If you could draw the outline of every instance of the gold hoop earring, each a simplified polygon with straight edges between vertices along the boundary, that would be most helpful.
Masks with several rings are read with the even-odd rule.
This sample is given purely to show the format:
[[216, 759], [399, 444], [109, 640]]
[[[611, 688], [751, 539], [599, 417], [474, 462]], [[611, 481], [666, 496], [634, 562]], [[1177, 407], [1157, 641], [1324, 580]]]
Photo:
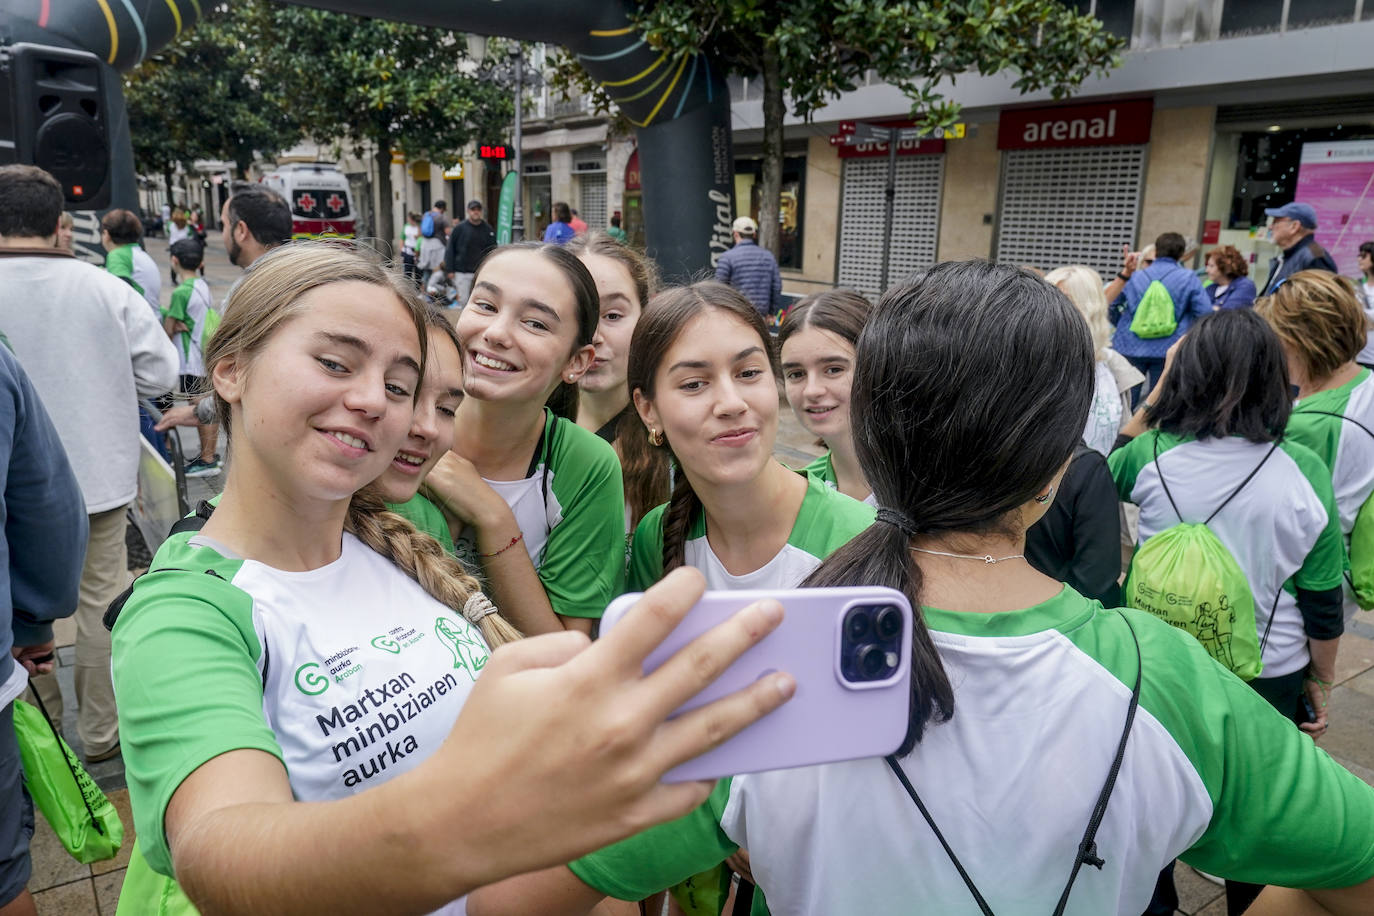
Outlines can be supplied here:
[[653, 427], [650, 427], [648, 431], [648, 438], [651, 445], [657, 447], [661, 447], [664, 443], [664, 439], [662, 433]]

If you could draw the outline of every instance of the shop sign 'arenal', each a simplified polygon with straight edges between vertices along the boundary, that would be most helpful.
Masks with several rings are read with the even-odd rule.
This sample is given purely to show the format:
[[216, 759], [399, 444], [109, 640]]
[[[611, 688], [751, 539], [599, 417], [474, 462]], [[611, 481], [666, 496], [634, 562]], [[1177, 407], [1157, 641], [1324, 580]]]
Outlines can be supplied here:
[[1046, 108], [1006, 110], [1001, 113], [999, 121], [998, 149], [1026, 149], [1144, 144], [1149, 141], [1153, 107], [1152, 99], [1144, 99]]

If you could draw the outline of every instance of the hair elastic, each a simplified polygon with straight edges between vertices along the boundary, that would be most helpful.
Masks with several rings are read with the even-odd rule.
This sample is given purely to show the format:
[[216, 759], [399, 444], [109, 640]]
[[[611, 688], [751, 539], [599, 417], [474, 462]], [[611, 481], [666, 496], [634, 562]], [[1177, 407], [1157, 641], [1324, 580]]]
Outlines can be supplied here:
[[894, 509], [884, 507], [878, 509], [875, 516], [875, 521], [893, 526], [899, 530], [909, 538], [917, 535], [918, 531], [916, 523], [904, 514]]
[[485, 617], [497, 613], [497, 609], [491, 601], [481, 592], [475, 592], [469, 597], [464, 605], [462, 612], [466, 620], [473, 624], [478, 624]]

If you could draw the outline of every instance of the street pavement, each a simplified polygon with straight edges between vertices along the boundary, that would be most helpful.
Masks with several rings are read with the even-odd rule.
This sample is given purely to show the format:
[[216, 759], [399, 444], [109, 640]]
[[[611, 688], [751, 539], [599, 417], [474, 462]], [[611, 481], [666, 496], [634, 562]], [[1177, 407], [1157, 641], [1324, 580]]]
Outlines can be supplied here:
[[[54, 833], [40, 815], [32, 848], [33, 872], [29, 885], [41, 916], [113, 916], [134, 836], [122, 759], [117, 758], [87, 767], [119, 812], [125, 828], [125, 843], [116, 859], [87, 866], [75, 861], [62, 848]], [[1342, 639], [1337, 666], [1337, 675], [1329, 710], [1331, 727], [1319, 744], [1358, 777], [1374, 786], [1374, 612], [1360, 612]], [[1193, 916], [1226, 916], [1223, 889], [1180, 863], [1175, 873], [1183, 913]], [[782, 401], [775, 455], [785, 464], [799, 468], [822, 451]], [[206, 279], [217, 302], [243, 272], [229, 263], [218, 231], [209, 234], [206, 256]], [[73, 676], [75, 624], [68, 620], [57, 624], [59, 680], [67, 697], [74, 697]], [[188, 497], [192, 505], [220, 491], [224, 477], [188, 480]], [[79, 755], [81, 750], [75, 727], [75, 708], [68, 702], [62, 731]], [[160, 265], [168, 265], [165, 239], [148, 238], [147, 250]], [[195, 429], [184, 429], [179, 432], [185, 454], [193, 456], [199, 447]], [[170, 300], [170, 278], [164, 274], [163, 303]], [[220, 453], [226, 455], [225, 442], [221, 433]]]

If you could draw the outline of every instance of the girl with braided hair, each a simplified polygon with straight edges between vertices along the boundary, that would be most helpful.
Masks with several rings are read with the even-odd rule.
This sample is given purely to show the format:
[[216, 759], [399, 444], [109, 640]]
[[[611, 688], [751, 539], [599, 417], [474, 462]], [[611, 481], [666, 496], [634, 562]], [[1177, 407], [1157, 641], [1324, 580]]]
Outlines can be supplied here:
[[873, 509], [838, 492], [814, 477], [788, 470], [772, 457], [779, 419], [778, 383], [780, 371], [772, 340], [757, 311], [735, 290], [717, 282], [702, 282], [662, 292], [650, 302], [634, 333], [628, 371], [628, 384], [650, 442], [671, 452], [678, 470], [669, 502], [649, 512], [637, 528], [632, 545], [629, 587], [640, 591], [680, 565], [700, 568], [713, 589], [794, 588], [831, 552], [872, 522]]
[[[362, 912], [462, 914], [463, 896], [481, 884], [574, 857], [640, 828], [683, 814], [708, 796], [710, 783], [659, 784], [663, 774], [785, 702], [792, 682], [781, 673], [670, 723], [664, 718], [778, 624], [782, 608], [768, 601], [745, 610], [647, 678], [643, 661], [703, 594], [700, 577], [683, 570], [646, 599], [653, 607], [593, 646], [580, 632], [519, 639], [450, 554], [382, 502], [405, 495], [382, 472], [435, 422], [415, 413], [433, 359], [440, 384], [457, 384], [411, 286], [368, 255], [334, 244], [295, 243], [262, 258], [236, 290], [206, 356], [220, 419], [232, 442], [224, 497], [200, 530], [170, 537], [113, 622], [114, 680], [120, 705], [122, 746], [138, 837], [122, 889], [121, 910], [140, 914]], [[521, 625], [552, 630], [557, 621], [522, 608]]]

